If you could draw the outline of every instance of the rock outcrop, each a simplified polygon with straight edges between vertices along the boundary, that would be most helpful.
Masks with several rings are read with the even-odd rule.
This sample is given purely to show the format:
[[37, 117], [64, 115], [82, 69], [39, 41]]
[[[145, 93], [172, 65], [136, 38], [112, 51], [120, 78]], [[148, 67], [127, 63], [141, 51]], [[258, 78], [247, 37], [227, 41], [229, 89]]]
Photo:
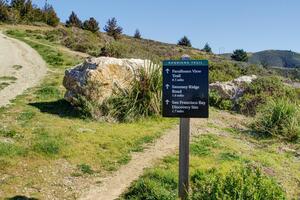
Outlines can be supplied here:
[[245, 86], [250, 83], [254, 80], [257, 79], [257, 76], [253, 75], [251, 76], [243, 76], [233, 80], [234, 81], [222, 82], [218, 82], [210, 84], [210, 90], [214, 90], [218, 92], [224, 100], [225, 99], [229, 99], [234, 100], [242, 96], [244, 91]]
[[[89, 58], [83, 63], [78, 65], [71, 69], [66, 70], [63, 84], [67, 90], [64, 98], [75, 106], [78, 102], [78, 96], [84, 96], [87, 100], [101, 104], [107, 97], [111, 96], [114, 87], [127, 88], [130, 84], [138, 69], [144, 68], [151, 63], [149, 61], [138, 59], [120, 59], [108, 57], [101, 57], [97, 58]], [[210, 90], [215, 90], [220, 94], [223, 99], [230, 99], [234, 100], [241, 96], [242, 96], [246, 84], [250, 83], [257, 78], [254, 74], [251, 76], [243, 76], [228, 82], [218, 82], [210, 84]]]
[[63, 84], [67, 91], [65, 95], [65, 99], [74, 105], [76, 105], [78, 96], [83, 96], [87, 99], [100, 104], [108, 97], [112, 94], [113, 88], [115, 86], [122, 88], [128, 87], [137, 69], [145, 66], [149, 61], [138, 59], [121, 59], [106, 57], [100, 57], [98, 58], [89, 58], [83, 63], [78, 65], [71, 69], [66, 70], [64, 79]]

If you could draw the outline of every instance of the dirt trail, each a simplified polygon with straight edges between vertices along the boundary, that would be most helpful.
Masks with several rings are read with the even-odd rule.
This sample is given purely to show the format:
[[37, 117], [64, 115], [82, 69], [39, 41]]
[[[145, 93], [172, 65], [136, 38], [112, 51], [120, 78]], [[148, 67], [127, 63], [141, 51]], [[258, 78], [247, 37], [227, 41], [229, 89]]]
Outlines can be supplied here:
[[[36, 85], [41, 81], [46, 74], [47, 70], [47, 65], [41, 57], [36, 51], [26, 44], [22, 42], [15, 39], [10, 38], [0, 33], [0, 84], [6, 84], [5, 87], [0, 88], [0, 107], [8, 105], [12, 99], [21, 94], [27, 89]], [[8, 83], [7, 79], [11, 80]]]
[[[142, 175], [145, 168], [149, 168], [155, 165], [155, 163], [166, 156], [176, 152], [178, 148], [179, 142], [179, 136], [178, 127], [176, 127], [163, 136], [155, 142], [152, 146], [148, 146], [143, 152], [136, 153], [132, 156], [132, 160], [126, 165], [122, 166], [120, 169], [109, 176], [96, 181], [97, 182], [101, 182], [101, 184], [97, 186], [96, 185], [92, 186], [89, 190], [82, 195], [80, 199], [85, 200], [112, 200], [116, 199], [130, 186], [132, 182], [136, 180]], [[201, 133], [198, 127], [206, 127], [208, 120], [191, 120], [192, 126], [191, 134], [193, 135]]]

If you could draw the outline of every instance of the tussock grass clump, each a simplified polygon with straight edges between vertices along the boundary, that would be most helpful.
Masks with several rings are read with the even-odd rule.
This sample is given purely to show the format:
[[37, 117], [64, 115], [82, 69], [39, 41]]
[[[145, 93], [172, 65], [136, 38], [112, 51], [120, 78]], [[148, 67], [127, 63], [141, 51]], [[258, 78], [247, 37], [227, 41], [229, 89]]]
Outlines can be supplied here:
[[129, 88], [123, 89], [116, 87], [112, 96], [104, 103], [103, 108], [106, 115], [115, 119], [122, 122], [128, 122], [133, 121], [140, 118], [159, 115], [161, 111], [162, 80], [161, 66], [155, 64], [148, 62], [150, 63], [146, 63], [145, 67], [137, 70], [136, 74], [131, 83]]
[[253, 129], [260, 135], [265, 136], [273, 136], [289, 140], [290, 141], [294, 141], [298, 139], [300, 135], [300, 114], [299, 105], [293, 103], [288, 100], [280, 99], [282, 100], [271, 101], [265, 106], [261, 109], [261, 113], [257, 117], [255, 121], [252, 125]]
[[77, 165], [77, 168], [84, 174], [93, 174], [94, 172], [94, 171], [91, 167], [90, 165], [86, 164], [79, 164], [81, 165]]

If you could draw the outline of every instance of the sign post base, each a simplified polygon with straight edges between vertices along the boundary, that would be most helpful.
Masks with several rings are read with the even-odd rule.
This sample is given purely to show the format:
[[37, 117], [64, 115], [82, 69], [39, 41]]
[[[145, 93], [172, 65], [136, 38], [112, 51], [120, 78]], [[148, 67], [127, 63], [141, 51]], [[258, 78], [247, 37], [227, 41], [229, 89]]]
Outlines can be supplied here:
[[180, 118], [180, 135], [179, 154], [179, 197], [183, 200], [187, 199], [188, 198], [189, 188], [189, 150], [190, 130], [190, 118]]

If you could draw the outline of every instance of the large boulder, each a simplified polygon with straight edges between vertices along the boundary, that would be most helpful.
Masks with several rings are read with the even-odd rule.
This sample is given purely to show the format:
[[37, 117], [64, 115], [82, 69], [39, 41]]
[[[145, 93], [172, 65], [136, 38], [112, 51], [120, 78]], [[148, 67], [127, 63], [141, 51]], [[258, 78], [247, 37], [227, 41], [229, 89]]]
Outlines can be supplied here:
[[90, 101], [100, 104], [108, 97], [112, 94], [114, 87], [124, 88], [128, 87], [137, 69], [144, 67], [148, 61], [143, 60], [139, 59], [120, 59], [108, 57], [100, 57], [98, 58], [89, 58], [83, 63], [78, 65], [71, 69], [66, 70], [64, 79], [63, 84], [67, 91], [65, 95], [65, 99], [74, 105], [76, 105], [78, 101], [77, 100], [79, 96], [83, 96]]
[[231, 81], [225, 82], [218, 82], [210, 84], [210, 90], [214, 90], [218, 92], [223, 99], [229, 99], [234, 100], [242, 96], [244, 91], [245, 86], [250, 83], [254, 80], [257, 79], [257, 76], [253, 75], [251, 76], [243, 76], [238, 78]]

